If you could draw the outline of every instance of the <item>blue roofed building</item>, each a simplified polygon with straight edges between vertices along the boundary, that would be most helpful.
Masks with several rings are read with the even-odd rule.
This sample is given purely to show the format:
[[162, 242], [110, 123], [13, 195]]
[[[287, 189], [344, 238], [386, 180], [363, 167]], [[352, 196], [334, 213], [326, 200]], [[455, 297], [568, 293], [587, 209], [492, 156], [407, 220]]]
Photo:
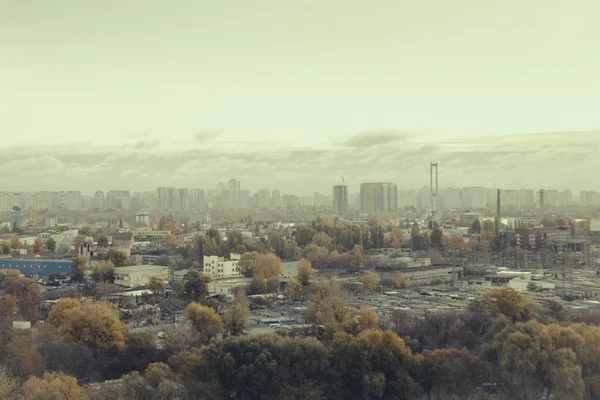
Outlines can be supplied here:
[[65, 274], [69, 275], [71, 267], [71, 260], [54, 260], [32, 259], [0, 259], [0, 270], [6, 269], [11, 270], [19, 270], [20, 273], [27, 277], [32, 277], [35, 273], [40, 277], [45, 277], [51, 275]]

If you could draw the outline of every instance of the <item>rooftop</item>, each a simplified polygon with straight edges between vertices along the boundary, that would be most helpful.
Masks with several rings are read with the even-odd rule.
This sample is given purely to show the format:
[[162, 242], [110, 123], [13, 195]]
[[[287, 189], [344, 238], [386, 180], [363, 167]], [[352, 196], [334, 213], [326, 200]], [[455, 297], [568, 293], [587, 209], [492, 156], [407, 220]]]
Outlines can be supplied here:
[[148, 270], [163, 269], [167, 269], [170, 267], [155, 265], [136, 265], [132, 266], [120, 267], [115, 268], [115, 272], [123, 271], [128, 272], [132, 272]]

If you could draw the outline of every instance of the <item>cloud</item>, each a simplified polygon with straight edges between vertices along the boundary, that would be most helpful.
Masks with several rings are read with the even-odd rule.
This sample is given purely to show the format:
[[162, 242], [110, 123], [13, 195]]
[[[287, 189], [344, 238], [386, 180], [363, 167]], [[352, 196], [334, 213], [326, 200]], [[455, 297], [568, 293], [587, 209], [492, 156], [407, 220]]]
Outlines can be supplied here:
[[223, 135], [224, 132], [220, 130], [205, 130], [197, 132], [193, 136], [194, 140], [198, 143], [204, 143], [212, 141], [222, 135]]
[[344, 145], [350, 147], [369, 147], [388, 144], [406, 140], [410, 136], [409, 134], [395, 131], [374, 131], [370, 132], [362, 132], [352, 136], [344, 142]]
[[219, 182], [235, 177], [242, 180], [242, 187], [253, 191], [265, 187], [295, 194], [330, 193], [332, 187], [344, 176], [351, 192], [357, 192], [360, 182], [377, 180], [397, 182], [400, 188], [419, 188], [429, 184], [429, 162], [439, 162], [440, 186], [467, 186], [488, 183], [501, 188], [542, 187], [600, 190], [597, 181], [589, 179], [589, 175], [598, 168], [597, 154], [600, 131], [574, 133], [568, 132], [492, 136], [421, 142], [417, 137], [391, 132], [369, 133], [351, 136], [347, 142], [328, 145], [299, 146], [246, 142], [243, 147], [215, 146], [209, 149], [201, 146], [176, 147], [150, 141], [131, 146], [79, 146], [69, 145], [13, 147], [0, 148], [0, 188], [7, 191], [64, 190], [78, 189], [89, 195], [98, 189], [129, 188], [133, 191], [153, 190], [159, 186], [170, 186], [211, 189]]

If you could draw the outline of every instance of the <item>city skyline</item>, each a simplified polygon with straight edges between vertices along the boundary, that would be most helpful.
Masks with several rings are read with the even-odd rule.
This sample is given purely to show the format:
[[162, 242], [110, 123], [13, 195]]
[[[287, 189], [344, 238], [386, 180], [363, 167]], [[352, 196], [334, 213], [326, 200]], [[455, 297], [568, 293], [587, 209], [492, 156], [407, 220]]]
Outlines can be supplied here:
[[[0, 192], [0, 212], [10, 211], [12, 207], [18, 206], [24, 209], [109, 210], [139, 210], [150, 209], [158, 211], [172, 210], [177, 211], [204, 211], [212, 208], [225, 209], [247, 209], [295, 206], [320, 206], [332, 207], [337, 214], [344, 215], [348, 209], [357, 209], [364, 213], [395, 211], [412, 207], [419, 209], [431, 209], [431, 192], [427, 186], [418, 189], [398, 188], [397, 184], [389, 182], [365, 182], [361, 184], [359, 193], [354, 192], [348, 193], [347, 185], [333, 185], [331, 194], [321, 194], [315, 191], [312, 196], [301, 196], [263, 188], [255, 192], [241, 188], [241, 182], [231, 178], [226, 186], [223, 182], [217, 183], [213, 189], [159, 187], [154, 190], [141, 192], [132, 192], [128, 190], [110, 190], [106, 192], [98, 190], [91, 196], [75, 191]], [[590, 191], [581, 191], [578, 195], [571, 190], [537, 190], [532, 189], [500, 190], [494, 188], [476, 187], [448, 187], [440, 189], [436, 198], [436, 208], [441, 210], [498, 207], [497, 200], [501, 200], [502, 206], [519, 207], [543, 207], [541, 201], [546, 206], [552, 208], [565, 208], [569, 206], [600, 206], [600, 192]]]
[[584, 172], [598, 167], [595, 155], [600, 149], [599, 132], [579, 132], [517, 135], [428, 142], [419, 135], [388, 132], [364, 132], [324, 147], [308, 146], [296, 148], [278, 142], [257, 144], [247, 143], [243, 152], [236, 143], [220, 141], [218, 133], [211, 139], [203, 138], [194, 144], [164, 145], [159, 142], [140, 141], [132, 143], [124, 139], [124, 145], [118, 147], [102, 146], [92, 147], [81, 144], [42, 147], [30, 146], [0, 147], [0, 169], [13, 172], [0, 175], [0, 189], [8, 191], [62, 190], [78, 190], [89, 193], [96, 190], [127, 186], [131, 191], [146, 191], [158, 186], [207, 187], [219, 180], [225, 182], [233, 176], [253, 190], [268, 186], [307, 196], [315, 191], [325, 193], [344, 176], [349, 188], [358, 188], [361, 182], [376, 181], [396, 182], [400, 187], [419, 188], [429, 184], [429, 162], [438, 162], [440, 187], [473, 186], [496, 187], [507, 189], [530, 188], [543, 189], [600, 190], [600, 184]]

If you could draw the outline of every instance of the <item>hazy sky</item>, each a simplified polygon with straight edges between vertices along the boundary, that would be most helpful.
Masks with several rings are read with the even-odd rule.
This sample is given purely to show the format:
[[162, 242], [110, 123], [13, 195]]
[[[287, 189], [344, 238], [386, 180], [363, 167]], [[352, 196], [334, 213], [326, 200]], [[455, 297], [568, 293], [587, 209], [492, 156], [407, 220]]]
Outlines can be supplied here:
[[[600, 3], [596, 0], [453, 0], [404, 1], [400, 0], [222, 0], [218, 1], [136, 0], [0, 0], [0, 190], [124, 188], [141, 189], [170, 184], [206, 188], [235, 175], [245, 187], [267, 187], [302, 193], [327, 190], [344, 175], [351, 186], [368, 179], [392, 180], [403, 186], [424, 186], [428, 181], [428, 162], [439, 160], [442, 186], [478, 184], [512, 187], [600, 188], [587, 171], [598, 168], [600, 133], [600, 23]], [[20, 174], [4, 172], [16, 168]]]

